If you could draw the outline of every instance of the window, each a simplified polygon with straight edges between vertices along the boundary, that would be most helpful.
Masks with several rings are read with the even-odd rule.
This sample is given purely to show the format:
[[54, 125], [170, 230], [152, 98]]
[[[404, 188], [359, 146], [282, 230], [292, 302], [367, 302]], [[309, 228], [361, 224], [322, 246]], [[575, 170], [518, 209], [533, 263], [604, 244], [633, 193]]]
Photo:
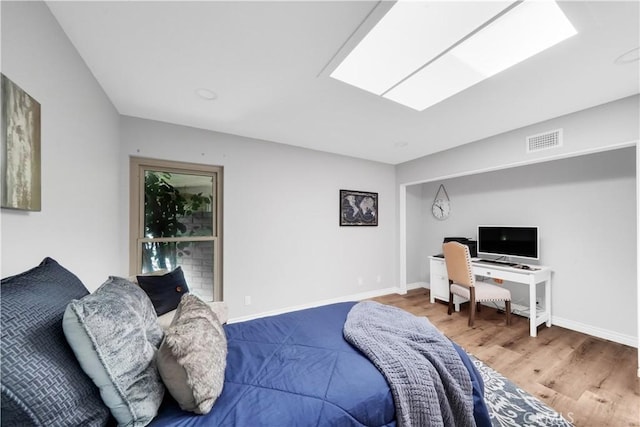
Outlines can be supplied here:
[[130, 274], [148, 273], [160, 270], [172, 270], [181, 265], [190, 290], [206, 300], [222, 300], [222, 276], [221, 272], [222, 248], [221, 235], [222, 167], [132, 157], [130, 165], [131, 199], [130, 208]]

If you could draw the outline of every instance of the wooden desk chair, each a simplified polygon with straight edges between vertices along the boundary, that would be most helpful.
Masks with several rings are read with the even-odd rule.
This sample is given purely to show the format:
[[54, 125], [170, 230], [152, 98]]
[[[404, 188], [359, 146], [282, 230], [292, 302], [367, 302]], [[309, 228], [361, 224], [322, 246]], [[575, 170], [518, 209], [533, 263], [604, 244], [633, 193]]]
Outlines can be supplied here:
[[470, 301], [469, 326], [473, 326], [477, 306], [482, 302], [489, 301], [505, 301], [506, 322], [507, 326], [511, 324], [511, 294], [509, 290], [502, 287], [482, 282], [476, 282], [471, 263], [471, 259], [468, 247], [466, 245], [456, 242], [448, 242], [443, 245], [443, 250], [449, 281], [449, 301], [448, 314], [451, 315], [453, 311], [453, 295], [458, 295]]

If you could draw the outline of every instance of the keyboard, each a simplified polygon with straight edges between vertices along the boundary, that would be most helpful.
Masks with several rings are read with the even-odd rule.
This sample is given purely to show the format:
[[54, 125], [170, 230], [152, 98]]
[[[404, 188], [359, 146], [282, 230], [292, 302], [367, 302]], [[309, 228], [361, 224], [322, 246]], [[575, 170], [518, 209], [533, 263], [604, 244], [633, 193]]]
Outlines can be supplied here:
[[478, 259], [477, 262], [484, 263], [495, 264], [500, 265], [513, 267], [514, 266], [519, 265], [518, 263], [514, 263], [502, 261], [493, 260], [485, 259]]

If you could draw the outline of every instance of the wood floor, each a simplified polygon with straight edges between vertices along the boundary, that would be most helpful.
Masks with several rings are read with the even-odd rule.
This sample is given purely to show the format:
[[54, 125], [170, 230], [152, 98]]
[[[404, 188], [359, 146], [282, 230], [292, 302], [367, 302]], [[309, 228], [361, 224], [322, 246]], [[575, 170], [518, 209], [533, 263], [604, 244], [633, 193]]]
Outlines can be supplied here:
[[467, 304], [463, 305], [461, 311], [448, 316], [446, 303], [430, 304], [428, 289], [415, 289], [404, 295], [387, 295], [372, 300], [402, 308], [416, 315], [425, 316], [447, 336], [477, 358], [553, 408], [576, 426], [603, 427], [640, 426], [640, 380], [637, 376], [637, 349], [555, 326], [548, 328], [543, 325], [538, 328], [538, 338], [529, 337], [528, 319], [513, 315], [511, 327], [505, 325], [504, 315], [486, 306], [478, 313], [473, 329], [467, 326], [468, 317]]

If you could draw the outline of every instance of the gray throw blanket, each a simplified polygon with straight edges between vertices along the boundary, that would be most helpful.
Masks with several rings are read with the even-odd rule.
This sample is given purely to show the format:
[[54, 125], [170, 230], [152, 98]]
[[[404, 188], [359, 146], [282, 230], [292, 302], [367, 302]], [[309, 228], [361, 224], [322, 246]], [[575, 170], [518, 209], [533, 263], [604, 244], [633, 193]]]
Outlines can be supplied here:
[[359, 302], [350, 310], [343, 331], [346, 340], [364, 353], [386, 378], [392, 392], [396, 409], [396, 418], [398, 426], [474, 426], [472, 386], [469, 373], [449, 340], [424, 317], [418, 317], [398, 308], [372, 302]]

